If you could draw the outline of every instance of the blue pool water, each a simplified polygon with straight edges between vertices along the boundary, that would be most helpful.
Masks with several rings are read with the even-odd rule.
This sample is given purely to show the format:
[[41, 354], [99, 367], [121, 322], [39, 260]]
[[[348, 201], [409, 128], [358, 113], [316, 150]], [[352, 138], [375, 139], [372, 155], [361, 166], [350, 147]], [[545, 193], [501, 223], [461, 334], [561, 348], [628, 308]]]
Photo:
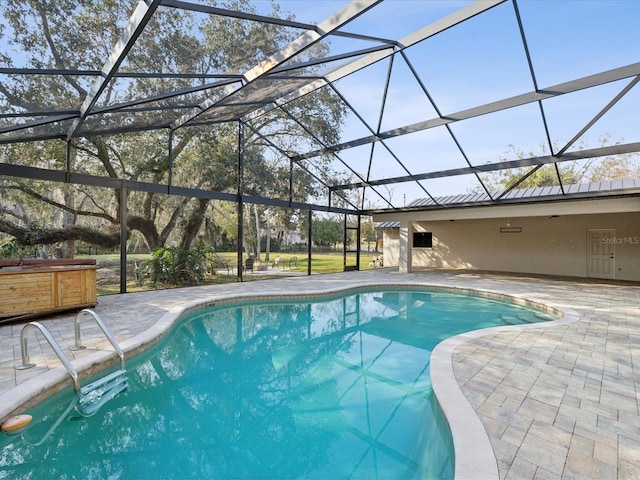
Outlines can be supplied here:
[[88, 419], [67, 411], [73, 399], [71, 388], [31, 410], [35, 422], [20, 436], [0, 438], [0, 479], [39, 478], [135, 479], [246, 478], [370, 479], [415, 478], [451, 479], [455, 471], [451, 436], [433, 394], [429, 374], [430, 353], [438, 342], [457, 333], [510, 323], [540, 320], [530, 310], [505, 302], [480, 297], [433, 291], [391, 289], [309, 300], [229, 303], [188, 314], [157, 346], [127, 362], [130, 387]]

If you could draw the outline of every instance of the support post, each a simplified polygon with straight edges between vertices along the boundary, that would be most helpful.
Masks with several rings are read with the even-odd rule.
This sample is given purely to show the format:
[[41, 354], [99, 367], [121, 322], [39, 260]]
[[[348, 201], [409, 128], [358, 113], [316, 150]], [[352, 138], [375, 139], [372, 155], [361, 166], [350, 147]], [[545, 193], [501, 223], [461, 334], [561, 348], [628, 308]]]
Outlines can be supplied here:
[[293, 190], [294, 186], [293, 175], [293, 161], [290, 157], [289, 162], [289, 208], [291, 208], [293, 200]]
[[173, 130], [169, 130], [168, 147], [168, 189], [167, 193], [170, 195], [171, 194], [173, 175]]
[[311, 276], [312, 270], [312, 229], [313, 213], [310, 208], [308, 211], [308, 241], [307, 264], [307, 274]]
[[360, 270], [361, 245], [362, 238], [361, 237], [361, 216], [359, 213], [357, 216], [357, 235], [356, 243], [357, 241], [356, 256], [356, 270]]
[[70, 139], [66, 141], [66, 157], [65, 176], [65, 180], [66, 182], [70, 182], [71, 165], [72, 153], [71, 151], [72, 147], [71, 141]]
[[238, 232], [237, 259], [237, 273], [238, 281], [242, 282], [243, 260], [243, 217], [244, 213], [243, 194], [244, 160], [244, 126], [240, 121], [238, 124], [238, 161], [237, 184], [237, 228]]
[[399, 232], [399, 273], [410, 273], [412, 270], [412, 261], [413, 239], [413, 222], [409, 221], [401, 221]]
[[127, 190], [123, 182], [121, 182], [120, 195], [120, 271], [120, 293], [126, 293], [127, 253], [126, 254], [127, 244]]

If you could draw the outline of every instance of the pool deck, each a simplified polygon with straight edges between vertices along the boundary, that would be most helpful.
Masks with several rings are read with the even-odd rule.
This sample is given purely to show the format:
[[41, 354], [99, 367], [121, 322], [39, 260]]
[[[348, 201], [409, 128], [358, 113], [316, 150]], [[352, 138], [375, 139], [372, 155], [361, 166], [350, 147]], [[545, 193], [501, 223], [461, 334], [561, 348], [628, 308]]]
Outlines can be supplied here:
[[[267, 297], [285, 294], [325, 293], [356, 286], [417, 284], [478, 290], [535, 301], [568, 312], [564, 320], [530, 327], [507, 327], [455, 337], [437, 347], [432, 357], [432, 379], [451, 425], [456, 446], [456, 478], [545, 479], [640, 479], [640, 285], [466, 272], [426, 271], [402, 274], [388, 267], [369, 271], [295, 277], [100, 297], [95, 310], [127, 353], [136, 351], [168, 328], [184, 306], [225, 298], [257, 295]], [[0, 324], [0, 420], [25, 405], [25, 398], [38, 396], [61, 380], [70, 379], [41, 334], [29, 333], [29, 357], [36, 367], [28, 370], [15, 370], [21, 363], [20, 332], [24, 323]], [[45, 325], [79, 372], [113, 356], [113, 351], [93, 320], [82, 320], [82, 343], [89, 348], [73, 352], [75, 312], [36, 319]], [[468, 459], [459, 465], [459, 456]]]

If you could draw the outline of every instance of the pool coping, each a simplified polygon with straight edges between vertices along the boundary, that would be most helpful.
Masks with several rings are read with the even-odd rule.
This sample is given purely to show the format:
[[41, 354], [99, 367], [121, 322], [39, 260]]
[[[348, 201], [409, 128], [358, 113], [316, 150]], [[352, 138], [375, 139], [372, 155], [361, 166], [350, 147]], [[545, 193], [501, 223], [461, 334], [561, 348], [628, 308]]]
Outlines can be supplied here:
[[[581, 318], [576, 311], [547, 302], [529, 299], [520, 295], [497, 292], [492, 290], [419, 283], [371, 283], [365, 282], [348, 286], [321, 289], [305, 292], [260, 295], [244, 292], [233, 294], [212, 295], [209, 299], [192, 301], [168, 310], [148, 329], [120, 344], [127, 357], [132, 357], [150, 348], [164, 338], [181, 317], [193, 311], [210, 306], [250, 300], [292, 300], [298, 298], [318, 298], [371, 289], [415, 289], [479, 295], [485, 297], [511, 301], [515, 303], [561, 314], [560, 319], [532, 324], [524, 324], [492, 327], [459, 334], [442, 341], [432, 351], [430, 363], [432, 387], [451, 431], [455, 454], [455, 478], [485, 480], [492, 478], [499, 479], [497, 460], [491, 443], [482, 421], [461, 390], [453, 371], [453, 353], [458, 346], [484, 336], [502, 332], [509, 332], [553, 327], [575, 322]], [[0, 420], [22, 412], [48, 397], [69, 386], [69, 373], [61, 366], [49, 370], [19, 385], [0, 396]], [[83, 378], [104, 370], [117, 363], [113, 352], [101, 350], [71, 362], [74, 367]]]

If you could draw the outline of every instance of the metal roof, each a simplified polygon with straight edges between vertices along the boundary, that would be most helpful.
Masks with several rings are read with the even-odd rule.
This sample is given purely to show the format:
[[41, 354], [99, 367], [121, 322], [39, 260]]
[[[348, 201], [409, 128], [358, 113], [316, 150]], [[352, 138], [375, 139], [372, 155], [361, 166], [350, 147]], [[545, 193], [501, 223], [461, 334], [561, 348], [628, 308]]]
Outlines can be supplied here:
[[[626, 179], [628, 180], [594, 182], [586, 184], [576, 184], [559, 186], [550, 186], [511, 190], [504, 195], [499, 203], [512, 203], [516, 200], [524, 198], [534, 201], [547, 200], [561, 200], [569, 198], [579, 198], [631, 194], [636, 195], [640, 194], [640, 179]], [[444, 205], [452, 207], [466, 205], [470, 206], [491, 203], [495, 203], [487, 193], [468, 193], [470, 194], [455, 195], [432, 198], [419, 198], [409, 203], [406, 208], [419, 207], [434, 207]]]
[[[307, 172], [326, 194], [317, 207], [330, 209], [336, 196], [348, 197], [350, 206], [364, 211], [405, 208], [403, 198], [425, 197], [411, 205], [428, 207], [521, 201], [550, 197], [568, 198], [612, 191], [629, 194], [628, 181], [618, 178], [585, 185], [564, 185], [559, 169], [566, 165], [600, 164], [619, 157], [638, 166], [640, 105], [640, 52], [637, 47], [637, 2], [613, 1], [606, 2], [509, 0], [406, 2], [388, 0], [341, 2], [280, 1], [280, 9], [266, 10], [265, 2], [240, 1], [222, 5], [213, 1], [151, 0], [118, 4], [120, 38], [115, 42], [78, 31], [78, 19], [102, 4], [99, 0], [74, 7], [65, 23], [52, 24], [44, 50], [31, 51], [9, 40], [13, 27], [6, 15], [0, 26], [0, 175], [40, 178], [44, 174], [9, 154], [13, 143], [59, 141], [74, 149], [83, 138], [155, 131], [171, 135], [188, 128], [227, 123], [245, 126], [250, 135], [263, 139], [265, 148], [297, 170]], [[327, 143], [311, 124], [302, 124], [291, 108], [303, 99], [312, 99], [327, 91], [345, 112], [340, 138]], [[217, 45], [205, 45], [209, 29], [224, 25], [239, 34], [225, 38], [238, 58], [215, 58]], [[555, 185], [538, 189], [519, 189], [520, 183], [535, 171], [555, 170]], [[268, 140], [274, 117], [293, 126], [290, 141], [275, 145]], [[491, 186], [491, 175], [515, 172], [518, 178], [502, 191]], [[45, 18], [30, 6], [21, 7], [38, 34]], [[192, 45], [194, 58], [184, 65], [170, 60], [184, 54], [184, 45]], [[276, 32], [271, 47], [263, 47], [259, 27]], [[101, 175], [88, 171], [70, 171], [67, 165], [66, 178], [91, 183], [79, 175]], [[171, 21], [185, 20], [191, 30], [168, 32]], [[54, 89], [58, 95], [35, 95], [34, 87]], [[199, 195], [197, 185], [182, 185], [192, 194]], [[576, 32], [563, 36], [567, 22]], [[76, 51], [62, 50], [81, 41]], [[335, 175], [322, 175], [327, 165]], [[133, 183], [130, 188], [151, 188]], [[307, 19], [312, 13], [325, 18]]]
[[[629, 195], [640, 196], [640, 179], [628, 179], [630, 180], [594, 182], [586, 184], [576, 184], [562, 186], [551, 186], [512, 190], [505, 195], [499, 203], [493, 202], [488, 195], [481, 193], [474, 193], [432, 198], [419, 198], [412, 201], [402, 210], [407, 211], [418, 211], [439, 209], [445, 206], [449, 208], [475, 207], [489, 205], [522, 204], [521, 199], [526, 199], [530, 202], [553, 201], [563, 201], [569, 199], [592, 199], [600, 197], [607, 198]], [[376, 228], [399, 228], [400, 222], [396, 221], [386, 221], [384, 222], [376, 222]]]

